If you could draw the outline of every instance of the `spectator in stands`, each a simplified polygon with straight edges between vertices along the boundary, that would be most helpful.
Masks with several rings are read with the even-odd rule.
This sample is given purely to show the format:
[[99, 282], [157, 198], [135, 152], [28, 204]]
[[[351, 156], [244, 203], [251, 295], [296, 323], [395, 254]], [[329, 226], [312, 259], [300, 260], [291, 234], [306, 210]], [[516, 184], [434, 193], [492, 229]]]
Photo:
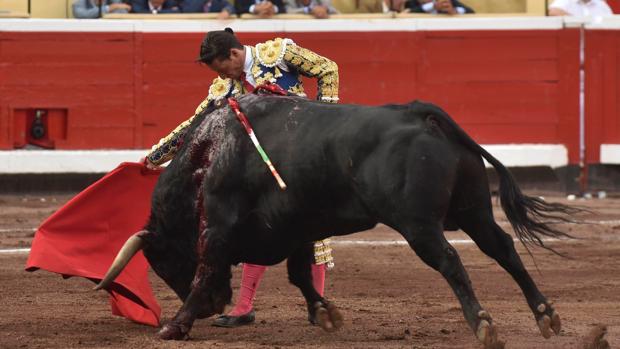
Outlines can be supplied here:
[[406, 7], [412, 12], [419, 13], [440, 14], [457, 15], [457, 14], [474, 13], [473, 9], [469, 8], [458, 0], [410, 0], [406, 3]]
[[549, 16], [609, 16], [614, 14], [605, 0], [554, 0], [549, 6], [548, 12]]
[[180, 10], [175, 0], [132, 0], [131, 7], [132, 5], [132, 12], [137, 13], [150, 13], [154, 14], [163, 13], [179, 13]]
[[341, 1], [334, 1], [334, 7], [341, 13], [383, 13], [383, 0], [343, 0]]
[[320, 19], [328, 18], [330, 14], [337, 14], [338, 12], [331, 4], [331, 0], [287, 0], [286, 7], [287, 13], [302, 13], [311, 15], [315, 18]]
[[221, 19], [226, 19], [235, 13], [235, 9], [233, 5], [227, 0], [180, 0], [178, 3], [181, 12], [186, 13], [219, 13], [218, 18]]
[[405, 0], [384, 0], [383, 3], [383, 11], [384, 13], [393, 12], [409, 12], [409, 9], [406, 9], [405, 6], [406, 3]]
[[73, 15], [75, 18], [86, 19], [99, 18], [100, 14], [100, 6], [102, 3], [101, 14], [112, 13], [127, 13], [131, 10], [131, 6], [122, 2], [122, 0], [75, 0], [72, 5]]
[[276, 14], [286, 13], [284, 2], [281, 0], [235, 0], [235, 7], [237, 14], [241, 14], [248, 13], [256, 15], [262, 18], [268, 18], [272, 17]]

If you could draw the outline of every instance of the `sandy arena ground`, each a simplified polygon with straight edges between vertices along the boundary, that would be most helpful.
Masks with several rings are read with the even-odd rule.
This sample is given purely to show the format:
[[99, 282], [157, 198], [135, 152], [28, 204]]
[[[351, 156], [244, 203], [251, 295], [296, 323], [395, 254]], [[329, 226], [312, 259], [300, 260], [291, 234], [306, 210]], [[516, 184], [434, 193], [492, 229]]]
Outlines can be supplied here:
[[[28, 252], [0, 252], [0, 348], [7, 348], [277, 348], [480, 348], [479, 344], [465, 322], [457, 300], [443, 278], [419, 259], [398, 234], [382, 225], [370, 231], [335, 239], [334, 250], [336, 268], [328, 273], [326, 288], [327, 297], [336, 302], [346, 318], [344, 328], [334, 333], [327, 333], [307, 322], [304, 301], [298, 290], [288, 283], [284, 266], [278, 265], [268, 270], [257, 295], [257, 320], [255, 324], [238, 329], [223, 329], [210, 326], [211, 319], [197, 320], [188, 342], [164, 342], [155, 337], [157, 329], [133, 323], [110, 314], [106, 292], [91, 292], [92, 282], [77, 278], [63, 280], [60, 276], [44, 271], [28, 273], [23, 270]], [[522, 246], [517, 245], [525, 264], [541, 290], [553, 302], [563, 321], [562, 333], [547, 340], [542, 337], [520, 291], [508, 274], [471, 244], [461, 243], [455, 245], [468, 272], [481, 303], [491, 314], [508, 348], [583, 348], [583, 340], [598, 323], [608, 326], [607, 338], [612, 348], [620, 346], [620, 198], [571, 201], [586, 206], [598, 212], [583, 217], [593, 224], [561, 226], [579, 240], [551, 242], [551, 246], [569, 255], [571, 259], [561, 258], [541, 249], [533, 250], [539, 273]], [[28, 248], [34, 235], [33, 229], [71, 196], [0, 196], [0, 249]], [[155, 292], [162, 306], [163, 321], [170, 320], [180, 305], [179, 300], [156, 276], [152, 276]], [[241, 268], [234, 268], [233, 289], [237, 291]], [[496, 216], [501, 225], [510, 232], [502, 213], [496, 209]], [[463, 232], [446, 233], [448, 239], [465, 239]], [[398, 241], [390, 245], [373, 244], [372, 241]], [[554, 201], [567, 202], [564, 198], [547, 198]], [[368, 242], [353, 244], [351, 240]]]

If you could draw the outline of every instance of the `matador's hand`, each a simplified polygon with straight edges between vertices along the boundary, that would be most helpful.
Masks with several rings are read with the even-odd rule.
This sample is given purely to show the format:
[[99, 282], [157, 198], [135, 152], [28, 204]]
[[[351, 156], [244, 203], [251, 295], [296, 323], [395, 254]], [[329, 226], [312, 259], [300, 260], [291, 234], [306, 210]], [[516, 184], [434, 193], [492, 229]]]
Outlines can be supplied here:
[[142, 162], [146, 167], [147, 169], [152, 170], [157, 170], [161, 169], [161, 166], [156, 165], [152, 163], [148, 160], [148, 157], [145, 157], [140, 160], [141, 164]]

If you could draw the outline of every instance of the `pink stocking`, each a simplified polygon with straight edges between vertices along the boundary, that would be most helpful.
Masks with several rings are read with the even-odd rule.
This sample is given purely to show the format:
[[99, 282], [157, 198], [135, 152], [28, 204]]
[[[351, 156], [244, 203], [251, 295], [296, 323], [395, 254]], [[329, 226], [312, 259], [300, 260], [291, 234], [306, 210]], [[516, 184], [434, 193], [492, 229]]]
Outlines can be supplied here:
[[267, 267], [265, 266], [250, 264], [243, 264], [242, 278], [238, 298], [233, 310], [227, 315], [232, 316], [238, 316], [246, 314], [252, 310], [255, 294], [261, 279]]
[[312, 277], [313, 285], [316, 291], [322, 296], [324, 295], [325, 273], [326, 268], [326, 264], [322, 264], [318, 265], [317, 264], [313, 264], [311, 265]]

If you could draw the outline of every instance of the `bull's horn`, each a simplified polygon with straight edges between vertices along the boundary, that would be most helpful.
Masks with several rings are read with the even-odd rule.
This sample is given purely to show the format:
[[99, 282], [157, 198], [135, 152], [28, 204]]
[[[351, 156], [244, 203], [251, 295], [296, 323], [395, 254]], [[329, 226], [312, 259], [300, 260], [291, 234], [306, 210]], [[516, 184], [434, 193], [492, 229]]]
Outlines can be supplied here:
[[97, 290], [109, 287], [110, 285], [122, 271], [136, 253], [144, 247], [144, 240], [138, 236], [140, 234], [135, 234], [128, 239], [118, 253], [106, 274], [99, 284], [98, 284], [92, 289]]

